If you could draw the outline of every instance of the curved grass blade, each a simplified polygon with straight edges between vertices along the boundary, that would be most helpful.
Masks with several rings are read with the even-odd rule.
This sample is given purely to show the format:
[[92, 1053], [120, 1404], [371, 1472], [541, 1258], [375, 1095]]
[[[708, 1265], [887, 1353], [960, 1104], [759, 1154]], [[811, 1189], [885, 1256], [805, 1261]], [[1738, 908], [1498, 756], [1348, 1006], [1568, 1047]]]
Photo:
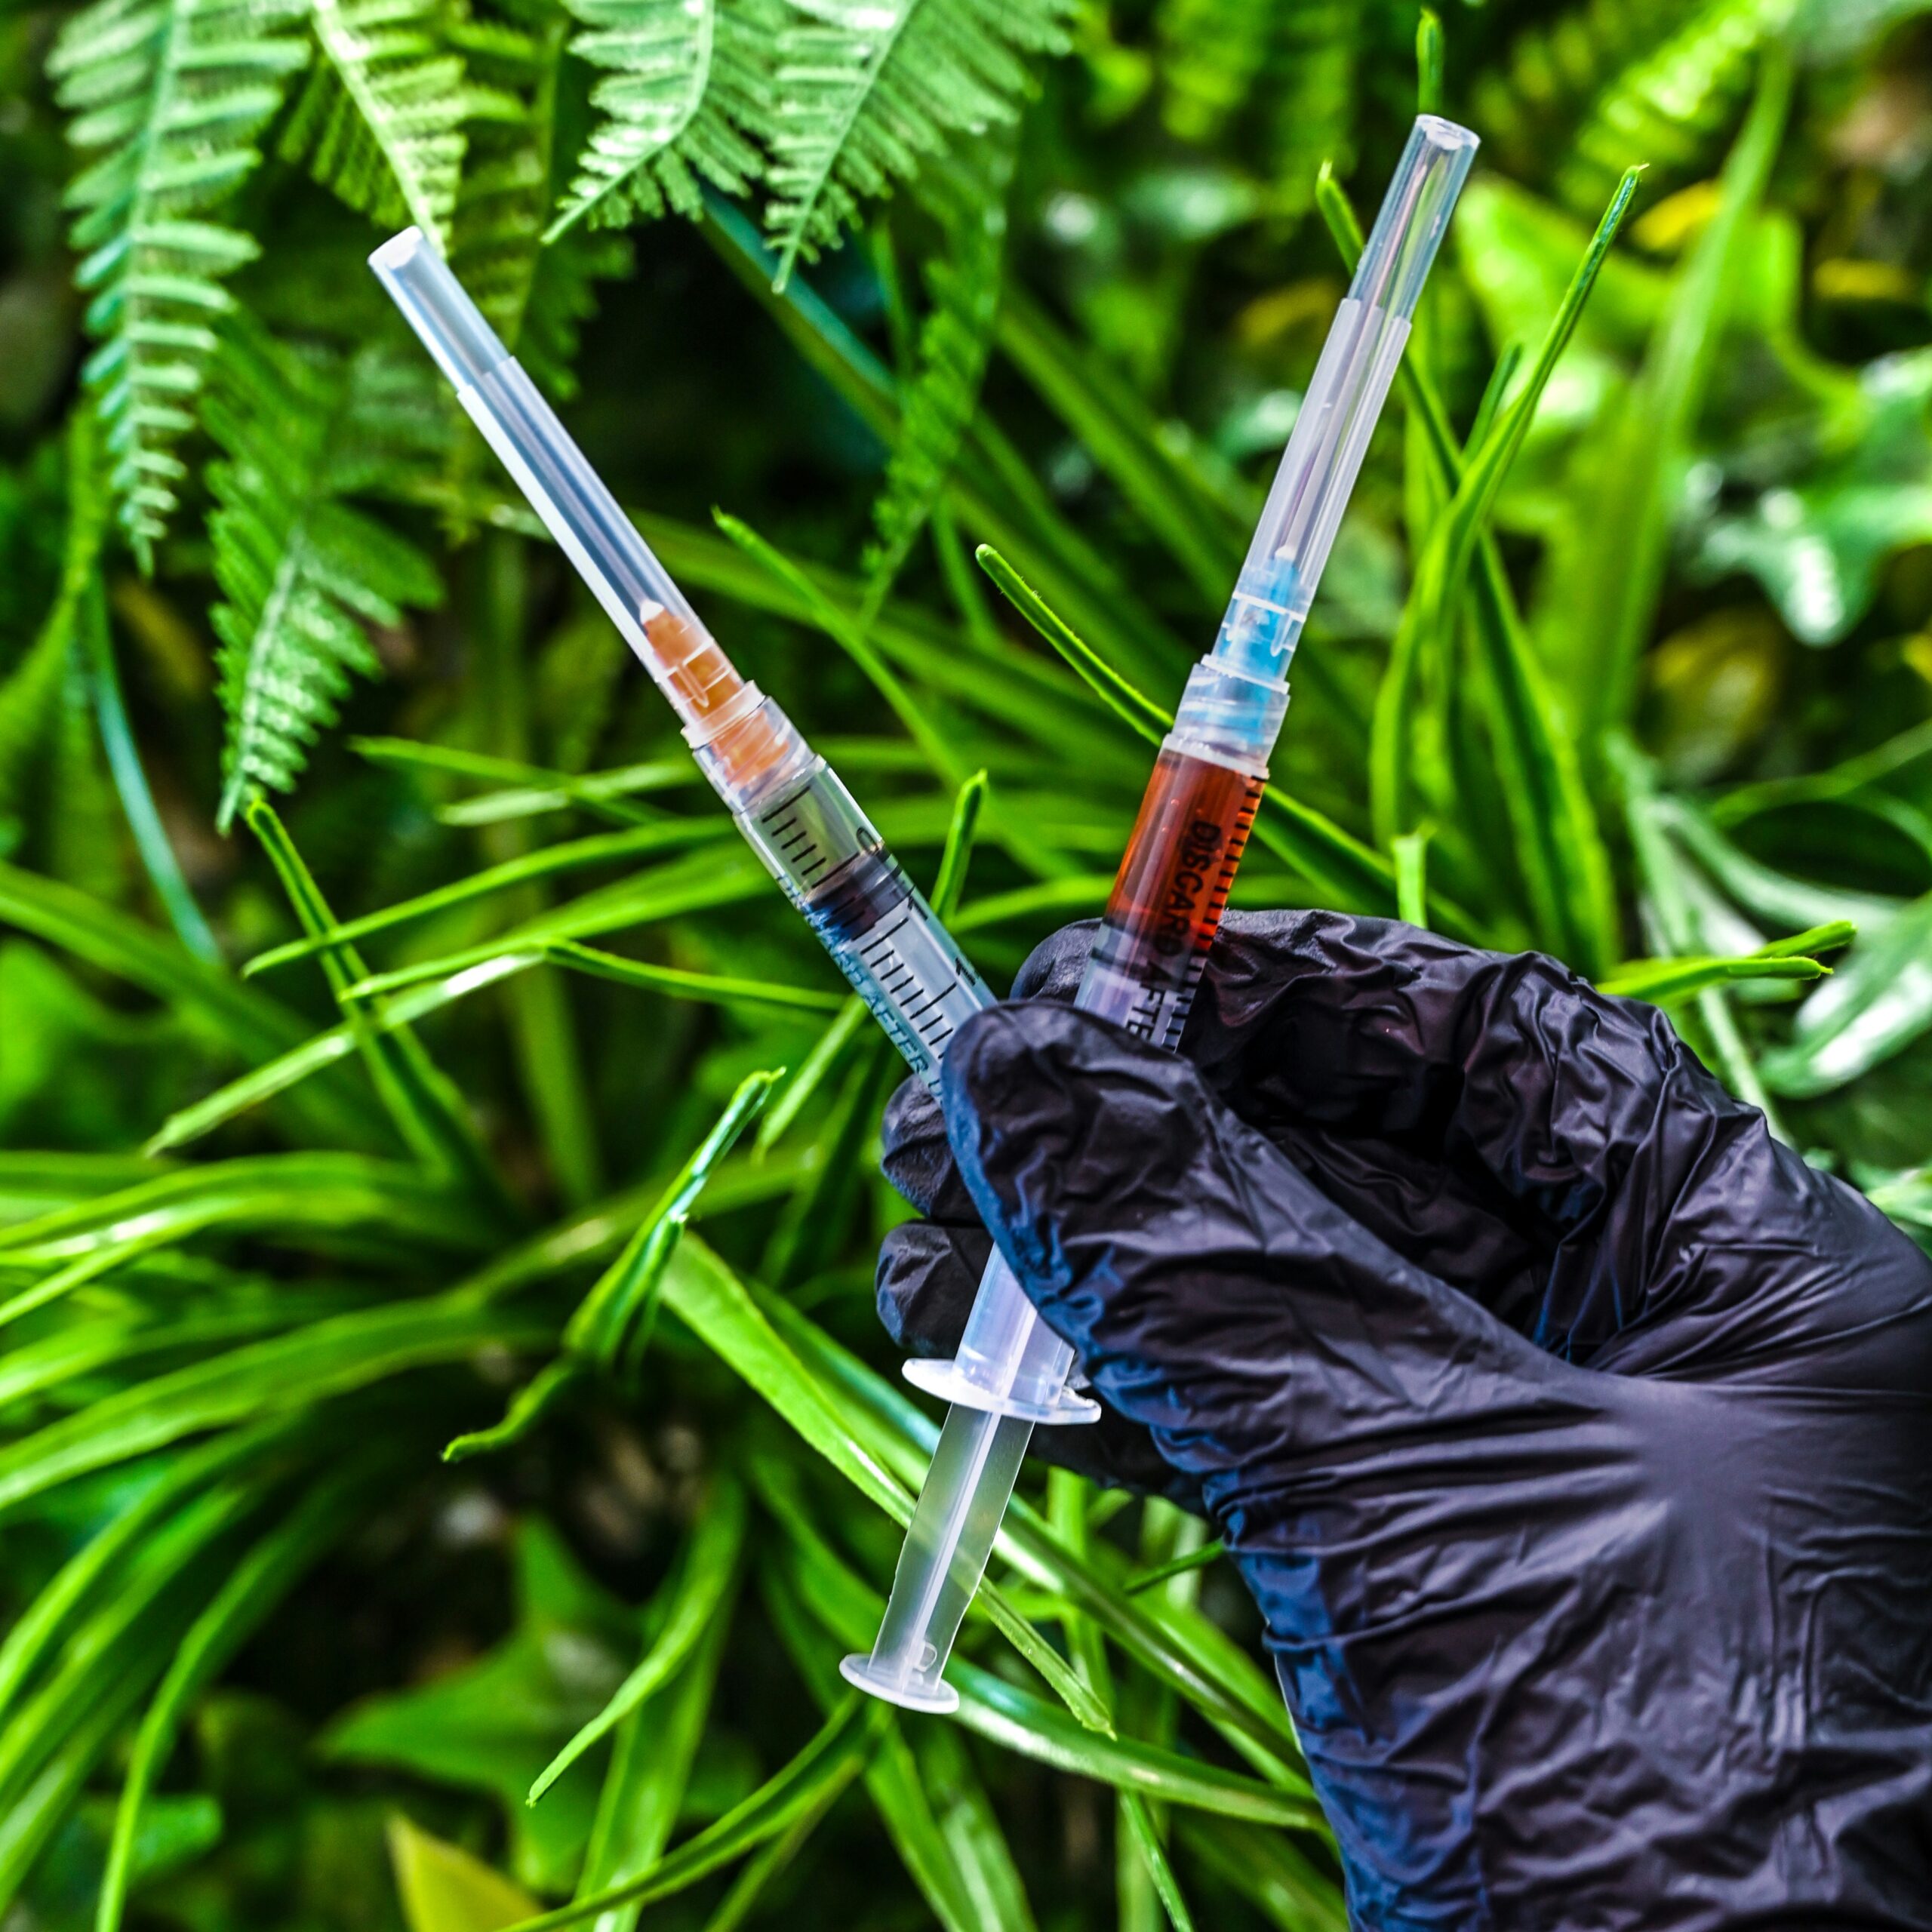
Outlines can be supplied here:
[[1746, 253], [1754, 244], [1753, 220], [1778, 152], [1793, 84], [1790, 53], [1774, 41], [1763, 54], [1756, 99], [1722, 171], [1718, 210], [1692, 247], [1674, 281], [1664, 312], [1617, 425], [1601, 451], [1588, 547], [1578, 553], [1579, 580], [1559, 587], [1567, 644], [1564, 666], [1574, 706], [1589, 740], [1626, 721], [1635, 699], [1638, 663], [1662, 587], [1667, 560], [1670, 504], [1715, 365], [1729, 288], [1744, 276]]
[[1598, 226], [1540, 349], [1522, 389], [1466, 466], [1447, 507], [1434, 526], [1423, 550], [1376, 703], [1370, 759], [1371, 800], [1378, 835], [1385, 841], [1413, 827], [1408, 772], [1413, 753], [1412, 718], [1424, 652], [1447, 653], [1487, 520], [1558, 358], [1567, 345], [1635, 192], [1639, 172], [1627, 171]]
[[491, 1307], [472, 1294], [358, 1312], [211, 1358], [115, 1393], [0, 1448], [0, 1515], [64, 1482], [214, 1428], [288, 1411], [293, 1401], [306, 1406], [417, 1367], [466, 1361], [488, 1346], [521, 1349], [547, 1344], [555, 1331], [539, 1318]]
[[118, 1932], [124, 1913], [137, 1829], [144, 1803], [171, 1749], [185, 1709], [278, 1603], [282, 1594], [350, 1525], [349, 1504], [368, 1475], [365, 1470], [321, 1484], [250, 1550], [189, 1628], [147, 1710], [134, 1742], [115, 1817], [96, 1914], [96, 1932]]
[[734, 829], [727, 818], [657, 820], [651, 824], [547, 846], [412, 898], [339, 924], [300, 940], [288, 942], [259, 954], [242, 965], [244, 979], [324, 951], [343, 949], [370, 936], [528, 882], [536, 878], [728, 838]]
[[748, 1512], [743, 1487], [728, 1478], [715, 1485], [681, 1559], [677, 1575], [666, 1587], [668, 1599], [657, 1635], [644, 1656], [598, 1714], [580, 1729], [544, 1769], [531, 1787], [528, 1802], [534, 1806], [568, 1768], [677, 1674], [714, 1624], [734, 1583], [744, 1546]]
[[371, 1014], [346, 998], [349, 986], [366, 977], [366, 969], [352, 946], [334, 941], [334, 915], [272, 806], [258, 795], [244, 807], [245, 820], [271, 861], [299, 921], [311, 938], [322, 941], [321, 971], [401, 1140], [420, 1159], [468, 1187], [508, 1223], [518, 1218], [515, 1204], [476, 1133], [463, 1097], [429, 1055], [405, 1022]]
[[646, 1904], [675, 1894], [786, 1829], [801, 1819], [819, 1813], [860, 1774], [890, 1718], [887, 1707], [854, 1694], [845, 1700], [804, 1748], [752, 1796], [663, 1860], [644, 1876], [583, 1897], [509, 1929], [509, 1932], [552, 1932], [618, 1906]]
[[[251, 1063], [284, 1052], [304, 1040], [310, 1029], [291, 1011], [162, 934], [72, 887], [0, 863], [0, 922], [27, 932], [177, 1008], [229, 1052]], [[380, 1131], [383, 1118], [363, 1091], [352, 1083], [331, 1084], [298, 1103], [305, 1125], [334, 1145], [364, 1146], [373, 1128]]]
[[[1271, 785], [1263, 795], [1294, 829], [1289, 836], [1265, 821], [1257, 823], [1255, 836], [1317, 888], [1346, 904], [1388, 912], [1394, 910], [1394, 872], [1387, 861], [1320, 814]], [[983, 545], [975, 554], [983, 570], [1028, 623], [1056, 650], [1109, 709], [1138, 735], [1158, 746], [1172, 724], [1174, 717], [1111, 668], [1064, 623], [995, 549]]]
[[[1518, 860], [1551, 943], [1563, 955], [1606, 969], [1616, 955], [1619, 922], [1613, 875], [1576, 740], [1527, 633], [1493, 532], [1484, 528], [1479, 534], [1474, 580], [1473, 630], [1503, 808], [1510, 819]], [[1428, 368], [1420, 358], [1404, 357], [1397, 370], [1406, 399], [1435, 461], [1441, 494], [1451, 497], [1465, 475], [1466, 460]], [[1352, 208], [1326, 168], [1317, 183], [1317, 201], [1345, 264], [1352, 273], [1364, 244]], [[1506, 346], [1493, 372], [1469, 441], [1471, 454], [1488, 438], [1506, 386], [1521, 359], [1521, 345]]]

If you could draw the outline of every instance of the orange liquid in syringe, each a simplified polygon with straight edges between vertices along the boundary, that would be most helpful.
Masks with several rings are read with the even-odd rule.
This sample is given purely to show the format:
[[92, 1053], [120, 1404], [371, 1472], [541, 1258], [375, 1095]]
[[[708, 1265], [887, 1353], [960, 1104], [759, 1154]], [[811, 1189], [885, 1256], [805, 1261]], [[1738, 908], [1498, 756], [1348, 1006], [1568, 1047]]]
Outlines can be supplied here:
[[1200, 758], [1164, 751], [1158, 759], [1106, 910], [1079, 1003], [1164, 1048], [1176, 1044], [1229, 896], [1262, 794], [1264, 780]]
[[[661, 607], [643, 622], [646, 635], [666, 670], [675, 703], [688, 723], [700, 727], [722, 712], [745, 689], [745, 681], [703, 626]], [[708, 743], [734, 784], [749, 791], [777, 762], [788, 749], [787, 741], [758, 708], [721, 729]]]

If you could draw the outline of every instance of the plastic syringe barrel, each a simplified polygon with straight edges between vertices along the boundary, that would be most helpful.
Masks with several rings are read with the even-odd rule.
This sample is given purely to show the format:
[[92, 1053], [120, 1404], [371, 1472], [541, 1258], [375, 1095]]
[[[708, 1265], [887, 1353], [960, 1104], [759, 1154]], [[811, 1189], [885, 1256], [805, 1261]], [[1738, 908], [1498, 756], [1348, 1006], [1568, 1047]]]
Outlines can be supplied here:
[[[1285, 672], [1407, 337], [1417, 303], [1478, 145], [1470, 131], [1432, 115], [1418, 118], [1305, 398], [1213, 651], [1194, 668], [1146, 793], [1075, 1002], [1166, 1048], [1177, 1047], [1248, 833], [1288, 700]], [[958, 1352], [951, 1362], [909, 1362], [908, 1378], [953, 1401], [904, 1544], [885, 1617], [872, 1654], [844, 1659], [844, 1675], [863, 1689], [914, 1709], [950, 1709], [957, 1700], [940, 1675], [992, 1548], [1034, 1420], [1051, 1420], [1072, 1353], [1044, 1326], [997, 1251], [983, 1275]]]
[[758, 855], [919, 1076], [936, 1087], [946, 1044], [960, 1023], [992, 1002], [991, 994], [842, 784], [774, 702], [739, 675], [551, 410], [426, 237], [412, 228], [377, 249], [371, 265], [447, 377], [470, 417], [675, 709], [697, 761]]

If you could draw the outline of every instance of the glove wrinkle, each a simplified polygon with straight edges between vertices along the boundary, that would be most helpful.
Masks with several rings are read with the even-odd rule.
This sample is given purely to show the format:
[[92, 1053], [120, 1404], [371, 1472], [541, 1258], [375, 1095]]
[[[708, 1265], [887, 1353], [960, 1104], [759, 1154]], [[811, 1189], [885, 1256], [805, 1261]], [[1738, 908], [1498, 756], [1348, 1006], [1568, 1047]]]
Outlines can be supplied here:
[[[1303, 914], [1230, 921], [1180, 1060], [1052, 999], [995, 1008], [961, 1029], [943, 1087], [949, 1174], [925, 1111], [907, 1109], [887, 1161], [949, 1212], [969, 1203], [1090, 1376], [1110, 1428], [1193, 1485], [1247, 1583], [1345, 1866], [1351, 1924], [1366, 1932], [1695, 1932], [1932, 1926], [1932, 1263], [1850, 1189], [1809, 1168], [1712, 1081], [1657, 1013], [1598, 995], [1549, 961], [1486, 955], [1386, 922]], [[890, 1237], [880, 1265], [881, 1312], [913, 1328], [969, 1301], [977, 1238], [947, 1227]], [[1030, 960], [1022, 980], [1064, 991], [1085, 941], [1061, 936]], [[1039, 1431], [1043, 1447], [1100, 1431]]]

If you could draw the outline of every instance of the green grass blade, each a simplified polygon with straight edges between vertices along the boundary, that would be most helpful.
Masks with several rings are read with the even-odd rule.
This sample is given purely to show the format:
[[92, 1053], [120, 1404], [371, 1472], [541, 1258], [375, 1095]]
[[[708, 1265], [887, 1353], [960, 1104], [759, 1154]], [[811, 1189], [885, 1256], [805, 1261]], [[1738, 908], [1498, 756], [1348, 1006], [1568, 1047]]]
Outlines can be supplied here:
[[666, 1586], [668, 1598], [659, 1632], [641, 1660], [597, 1715], [579, 1729], [533, 1783], [528, 1801], [534, 1806], [571, 1765], [680, 1672], [718, 1616], [738, 1569], [749, 1519], [743, 1487], [727, 1478], [714, 1486], [706, 1508], [700, 1513], [674, 1580]]
[[[658, 1867], [678, 1817], [708, 1719], [729, 1632], [731, 1602], [728, 1595], [687, 1657], [682, 1669], [649, 1705], [633, 1712], [621, 1725], [600, 1798], [577, 1892], [581, 1899], [643, 1878]], [[599, 1915], [595, 1932], [633, 1932], [642, 1906], [629, 1901]]]
[[1426, 855], [1432, 829], [1426, 826], [1398, 836], [1391, 843], [1396, 878], [1397, 918], [1409, 924], [1420, 927], [1427, 925]]
[[95, 1918], [96, 1932], [118, 1932], [123, 1918], [140, 1813], [155, 1780], [165, 1767], [186, 1706], [278, 1603], [284, 1593], [349, 1524], [347, 1505], [364, 1475], [325, 1481], [251, 1549], [190, 1627], [148, 1709], [134, 1741], [117, 1810]]
[[479, 1306], [468, 1299], [441, 1299], [346, 1315], [200, 1361], [115, 1393], [0, 1448], [0, 1514], [12, 1510], [60, 1484], [213, 1429], [288, 1411], [292, 1399], [306, 1404], [423, 1366], [469, 1360], [479, 1348], [492, 1346], [514, 1349], [545, 1344], [554, 1332], [535, 1318]]
[[1566, 645], [1563, 664], [1572, 706], [1589, 742], [1627, 720], [1635, 699], [1638, 664], [1661, 590], [1667, 558], [1670, 506], [1715, 367], [1730, 288], [1746, 277], [1745, 251], [1752, 245], [1754, 220], [1780, 143], [1793, 81], [1791, 55], [1775, 41], [1764, 53], [1756, 100], [1721, 173], [1720, 205], [1680, 269], [1643, 365], [1599, 456], [1587, 545], [1578, 548], [1577, 581], [1550, 585]]
[[[1291, 1765], [1297, 1755], [1278, 1690], [1243, 1650], [1203, 1616], [1166, 1601], [1160, 1592], [1131, 1600], [1106, 1572], [1113, 1567], [1107, 1545], [1096, 1543], [1089, 1563], [1073, 1554], [1024, 1502], [1015, 1498], [1002, 1527], [999, 1551], [1028, 1580], [1054, 1592], [1097, 1623], [1115, 1643], [1203, 1712], [1284, 1788], [1305, 1794], [1309, 1786]], [[841, 1394], [844, 1425], [879, 1462], [909, 1483], [921, 1479], [937, 1440], [937, 1427], [897, 1387], [888, 1383], [781, 1298], [760, 1292], [755, 1304], [823, 1388]], [[1109, 1720], [1088, 1693], [1088, 1721], [1104, 1729]], [[1124, 1558], [1118, 1567], [1121, 1581], [1128, 1574]]]
[[109, 770], [137, 851], [157, 898], [184, 946], [199, 958], [216, 964], [221, 960], [220, 947], [187, 884], [153, 800], [125, 712], [102, 588], [97, 580], [83, 600], [77, 632], [88, 672], [88, 688]]
[[648, 825], [549, 845], [412, 898], [340, 924], [300, 941], [288, 942], [257, 955], [242, 967], [245, 979], [328, 949], [340, 949], [365, 938], [543, 877], [730, 838], [734, 829], [727, 818], [658, 820]]
[[[250, 1062], [281, 1053], [303, 1041], [310, 1029], [297, 1016], [218, 967], [200, 959], [174, 940], [59, 881], [0, 863], [0, 923], [32, 934], [108, 974], [177, 1006], [196, 1026], [235, 1055]], [[372, 1129], [380, 1131], [383, 1116], [364, 1093], [351, 1083], [331, 1083], [313, 1097], [302, 1097], [297, 1104], [304, 1126], [334, 1144], [366, 1145]]]
[[958, 791], [939, 866], [929, 900], [936, 914], [943, 921], [952, 917], [957, 910], [964, 888], [977, 827], [985, 804], [989, 783], [987, 771], [982, 768], [965, 780]]
[[1175, 1932], [1193, 1932], [1194, 1922], [1147, 1799], [1138, 1791], [1121, 1793], [1118, 1810], [1152, 1881], [1157, 1896]]
[[783, 1074], [780, 1071], [754, 1072], [742, 1081], [718, 1119], [660, 1195], [618, 1258], [589, 1291], [565, 1328], [565, 1349], [605, 1371], [635, 1374], [655, 1315], [663, 1276], [678, 1240], [712, 1175], [763, 1106]]
[[989, 1740], [1071, 1774], [1091, 1777], [1160, 1802], [1203, 1809], [1287, 1829], [1319, 1832], [1325, 1828], [1319, 1807], [1310, 1798], [1297, 1796], [1239, 1774], [1219, 1770], [1195, 1758], [1084, 1728], [1041, 1699], [962, 1659], [948, 1665], [949, 1676], [961, 1691], [960, 1723]]
[[349, 986], [366, 977], [366, 968], [352, 946], [336, 941], [334, 916], [278, 816], [263, 798], [256, 797], [245, 807], [245, 820], [269, 857], [301, 924], [311, 938], [325, 943], [320, 956], [324, 974], [360, 1054], [404, 1143], [417, 1157], [475, 1192], [478, 1199], [508, 1222], [515, 1216], [515, 1205], [475, 1130], [463, 1097], [433, 1062], [406, 1023], [368, 1011], [346, 997]]
[[598, 1891], [508, 1929], [508, 1932], [552, 1932], [620, 1906], [646, 1904], [675, 1894], [824, 1807], [860, 1774], [890, 1718], [887, 1707], [854, 1694], [843, 1702], [807, 1746], [753, 1795], [660, 1862], [645, 1876]]
[[761, 1158], [781, 1138], [864, 1031], [869, 1016], [863, 1002], [856, 995], [848, 996], [761, 1123], [755, 1146]]
[[1125, 382], [1103, 366], [1094, 352], [1072, 341], [1018, 288], [1009, 291], [998, 318], [998, 340], [1002, 351], [1118, 487], [1147, 528], [1180, 568], [1205, 607], [1213, 610], [1225, 601], [1240, 565], [1244, 532], [1223, 505], [1202, 486], [1192, 468], [1163, 450], [1151, 414]]
[[[1379, 836], [1386, 842], [1413, 828], [1419, 808], [1415, 786], [1418, 709], [1426, 663], [1451, 660], [1456, 626], [1489, 515], [1558, 360], [1567, 345], [1635, 189], [1637, 174], [1624, 176], [1546, 333], [1523, 389], [1466, 465], [1423, 550], [1376, 703], [1370, 752], [1371, 805]], [[1526, 651], [1493, 654], [1487, 662], [1505, 719], [1497, 740], [1515, 767], [1503, 774], [1506, 798], [1521, 791], [1516, 814], [1534, 801], [1527, 788], [1540, 778], [1549, 781], [1561, 798], [1570, 795], [1549, 748], [1559, 737], [1546, 706], [1537, 704]], [[1543, 915], [1555, 918], [1559, 910], [1555, 879], [1546, 879]], [[1526, 849], [1535, 853], [1540, 835], [1531, 827]], [[1438, 817], [1453, 800], [1436, 799]]]
[[[1564, 956], [1606, 968], [1616, 955], [1619, 921], [1610, 859], [1589, 793], [1574, 725], [1565, 716], [1528, 635], [1493, 533], [1483, 528], [1478, 537], [1472, 609], [1479, 680], [1497, 754], [1497, 780], [1546, 943]], [[1436, 460], [1444, 494], [1453, 496], [1464, 477], [1466, 462], [1428, 370], [1419, 358], [1405, 355], [1397, 371], [1407, 403]], [[1325, 166], [1317, 186], [1317, 202], [1346, 266], [1352, 272], [1364, 245], [1352, 207]], [[1471, 434], [1470, 452], [1487, 439], [1506, 385], [1521, 358], [1521, 345], [1510, 344], [1499, 359]], [[1482, 939], [1466, 921], [1450, 924], [1438, 906], [1438, 924], [1459, 937]]]
[[[1389, 863], [1321, 814], [1271, 785], [1263, 796], [1292, 830], [1257, 823], [1256, 838], [1316, 888], [1346, 906], [1393, 910], [1393, 871]], [[1054, 613], [998, 551], [983, 545], [976, 554], [983, 570], [1023, 617], [1063, 658], [1109, 709], [1136, 734], [1158, 746], [1172, 724], [1173, 717], [1102, 660]]]
[[934, 774], [955, 791], [966, 779], [945, 736], [878, 652], [858, 620], [835, 605], [792, 560], [738, 518], [720, 511], [714, 514], [719, 529], [796, 598], [816, 626], [841, 647], [883, 698], [924, 756]]
[[541, 956], [552, 963], [617, 983], [715, 1003], [761, 1004], [795, 1011], [836, 1013], [843, 1005], [842, 996], [831, 991], [660, 966], [632, 960], [569, 940], [555, 940], [543, 945]]

